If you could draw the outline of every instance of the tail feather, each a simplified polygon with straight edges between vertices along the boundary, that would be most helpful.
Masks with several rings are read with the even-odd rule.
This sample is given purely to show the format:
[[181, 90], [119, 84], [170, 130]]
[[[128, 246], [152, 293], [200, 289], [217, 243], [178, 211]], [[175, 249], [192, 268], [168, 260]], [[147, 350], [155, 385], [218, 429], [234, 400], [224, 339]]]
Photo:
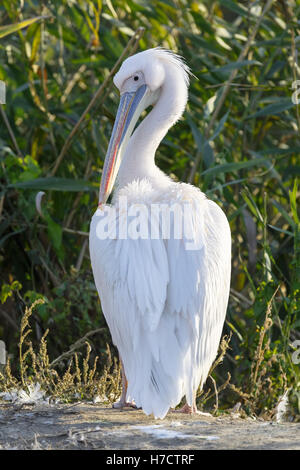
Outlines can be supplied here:
[[186, 324], [186, 319], [178, 320], [174, 323], [170, 314], [162, 315], [158, 328], [155, 333], [145, 330], [142, 322], [136, 329], [139, 333], [135, 348], [135, 353], [125, 347], [120, 351], [128, 381], [128, 396], [133, 397], [138, 407], [141, 407], [146, 414], [152, 414], [158, 418], [164, 418], [170, 407], [175, 407], [186, 394], [188, 402], [192, 402], [193, 396], [195, 344], [189, 344], [187, 337], [189, 336]]

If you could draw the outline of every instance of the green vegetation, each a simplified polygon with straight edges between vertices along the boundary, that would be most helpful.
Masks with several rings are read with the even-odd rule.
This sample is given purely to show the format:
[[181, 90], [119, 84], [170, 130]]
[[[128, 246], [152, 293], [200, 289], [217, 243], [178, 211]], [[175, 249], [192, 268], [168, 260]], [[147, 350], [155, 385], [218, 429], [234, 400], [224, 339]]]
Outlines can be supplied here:
[[[255, 1], [121, 0], [51, 0], [47, 2], [3, 0], [0, 7], [0, 79], [6, 83], [6, 105], [0, 105], [0, 256], [1, 270], [0, 339], [4, 339], [10, 357], [9, 366], [0, 378], [0, 391], [38, 381], [48, 394], [69, 400], [74, 396], [91, 399], [94, 393], [116, 395], [118, 370], [107, 349], [110, 339], [93, 281], [89, 260], [87, 236], [91, 217], [95, 209], [102, 166], [118, 102], [111, 78], [119, 58], [150, 47], [163, 46], [181, 54], [193, 71], [187, 109], [182, 119], [166, 136], [157, 153], [157, 164], [176, 179], [193, 183], [221, 205], [230, 220], [233, 244], [231, 293], [224, 333], [232, 338], [222, 364], [212, 374], [218, 389], [218, 410], [233, 407], [239, 400], [246, 413], [271, 416], [284, 392], [288, 392], [291, 416], [300, 414], [300, 364], [293, 363], [292, 355], [300, 338], [300, 227], [298, 210], [300, 162], [300, 109], [297, 101], [300, 76], [297, 51], [300, 35], [300, 1]], [[210, 380], [199, 399], [209, 410], [217, 398]], [[44, 191], [39, 215], [36, 209], [37, 191]]]

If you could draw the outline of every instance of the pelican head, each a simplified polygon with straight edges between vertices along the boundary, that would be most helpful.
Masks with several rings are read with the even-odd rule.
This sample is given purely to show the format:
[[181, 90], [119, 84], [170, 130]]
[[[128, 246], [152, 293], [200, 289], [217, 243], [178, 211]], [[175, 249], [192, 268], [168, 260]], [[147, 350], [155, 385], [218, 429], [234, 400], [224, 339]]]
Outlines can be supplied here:
[[99, 204], [105, 204], [113, 188], [124, 153], [129, 139], [133, 132], [135, 126], [140, 115], [148, 106], [153, 105], [158, 101], [164, 84], [167, 79], [167, 63], [172, 64], [182, 74], [186, 89], [187, 89], [189, 69], [175, 53], [159, 48], [154, 48], [135, 54], [124, 61], [120, 69], [114, 77], [114, 83], [119, 90], [120, 94], [120, 101], [104, 164], [100, 187]]

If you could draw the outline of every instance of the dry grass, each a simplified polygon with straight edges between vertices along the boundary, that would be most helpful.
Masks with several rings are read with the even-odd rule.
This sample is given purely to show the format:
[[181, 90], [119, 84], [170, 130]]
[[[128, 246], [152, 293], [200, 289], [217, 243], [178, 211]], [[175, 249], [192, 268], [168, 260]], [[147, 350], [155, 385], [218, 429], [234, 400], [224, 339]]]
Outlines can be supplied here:
[[[47, 329], [41, 339], [37, 353], [34, 349], [29, 337], [32, 331], [29, 321], [36, 306], [44, 303], [43, 299], [38, 299], [31, 306], [26, 308], [21, 321], [19, 344], [19, 363], [20, 379], [15, 378], [12, 373], [9, 360], [7, 362], [4, 372], [0, 374], [0, 391], [23, 390], [30, 394], [30, 387], [38, 383], [40, 387], [52, 401], [71, 402], [75, 400], [97, 400], [107, 403], [112, 403], [118, 398], [121, 392], [121, 374], [119, 362], [112, 356], [108, 344], [106, 351], [106, 362], [100, 377], [97, 371], [98, 356], [96, 356], [92, 364], [90, 360], [91, 346], [86, 339], [98, 330], [93, 330], [80, 339], [67, 351], [51, 362], [47, 350], [47, 337], [49, 330]], [[220, 392], [226, 389], [229, 384], [231, 376], [229, 372], [224, 383], [218, 388], [212, 374], [218, 365], [223, 361], [231, 339], [232, 334], [222, 337], [219, 350], [219, 354], [211, 367], [209, 376], [214, 385], [213, 393], [210, 388], [204, 394], [200, 389], [197, 396], [200, 407], [203, 407], [211, 398], [215, 397], [214, 414], [218, 411], [219, 402], [218, 397]], [[81, 348], [86, 345], [86, 355], [80, 359], [77, 350]], [[64, 372], [58, 372], [58, 368], [61, 363], [67, 364]]]
[[[19, 344], [19, 379], [13, 376], [8, 359], [4, 372], [0, 374], [0, 391], [5, 392], [19, 391], [24, 392], [30, 397], [36, 384], [49, 401], [69, 403], [76, 401], [89, 401], [107, 403], [112, 403], [117, 400], [121, 392], [121, 374], [119, 362], [112, 356], [108, 344], [106, 350], [104, 367], [101, 376], [97, 370], [98, 356], [91, 362], [91, 346], [87, 338], [99, 330], [93, 330], [77, 341], [67, 351], [51, 362], [47, 350], [47, 336], [50, 330], [46, 330], [40, 341], [37, 352], [29, 338], [32, 331], [30, 324], [30, 319], [36, 306], [44, 303], [43, 299], [38, 299], [31, 306], [26, 308], [21, 321]], [[270, 339], [267, 334], [272, 325], [272, 304], [278, 290], [277, 288], [268, 304], [263, 325], [257, 329], [258, 335], [257, 345], [251, 367], [251, 372], [248, 383], [242, 388], [231, 383], [231, 374], [227, 372], [227, 378], [221, 385], [217, 386], [213, 373], [223, 360], [230, 348], [231, 334], [222, 338], [219, 349], [219, 354], [210, 369], [209, 378], [213, 385], [213, 389], [209, 388], [205, 391], [199, 389], [197, 396], [197, 403], [202, 409], [211, 399], [215, 401], [212, 412], [216, 416], [219, 412], [219, 394], [228, 388], [235, 393], [244, 405], [244, 409], [237, 403], [240, 416], [259, 415], [267, 419], [274, 417], [281, 402], [282, 396], [275, 402], [273, 407], [261, 410], [261, 403], [266, 393], [271, 397], [278, 395], [278, 383], [270, 379], [270, 371], [273, 365], [278, 363], [281, 374], [281, 386], [284, 398], [288, 390], [287, 379], [280, 365], [280, 357], [272, 352], [270, 348]], [[84, 345], [86, 349], [84, 358], [79, 351]], [[64, 363], [64, 372], [60, 370], [60, 365]]]
[[[120, 368], [118, 362], [112, 357], [108, 344], [106, 352], [106, 361], [101, 377], [97, 371], [98, 355], [90, 365], [90, 359], [91, 347], [88, 341], [79, 340], [68, 352], [51, 362], [48, 355], [46, 338], [49, 331], [48, 329], [41, 338], [38, 351], [35, 351], [29, 337], [31, 330], [29, 321], [35, 307], [45, 301], [38, 299], [30, 307], [26, 307], [21, 323], [19, 345], [19, 363], [20, 379], [15, 378], [11, 371], [10, 361], [8, 359], [4, 372], [0, 374], [0, 390], [7, 392], [14, 390], [23, 390], [29, 394], [31, 385], [38, 384], [50, 399], [65, 402], [70, 402], [76, 400], [99, 400], [107, 403], [115, 401], [120, 394]], [[84, 343], [86, 347], [85, 357], [80, 358], [77, 351]], [[66, 358], [69, 358], [64, 372], [58, 372], [58, 366], [62, 361], [66, 362]]]
[[[287, 396], [290, 390], [288, 386], [288, 380], [281, 364], [284, 359], [283, 353], [275, 352], [271, 348], [270, 330], [273, 324], [272, 315], [272, 306], [276, 295], [279, 289], [278, 285], [267, 305], [266, 313], [262, 327], [257, 326], [258, 340], [250, 370], [250, 376], [248, 381], [242, 389], [229, 382], [229, 387], [238, 395], [248, 411], [249, 414], [262, 417], [266, 419], [271, 419], [276, 415], [276, 411], [283, 398]], [[272, 375], [275, 368], [279, 370], [276, 381]], [[262, 403], [266, 403], [273, 399], [273, 406], [262, 406]], [[279, 396], [278, 389], [282, 390]], [[297, 416], [294, 416], [295, 419], [298, 420]], [[274, 402], [275, 396], [277, 398]]]

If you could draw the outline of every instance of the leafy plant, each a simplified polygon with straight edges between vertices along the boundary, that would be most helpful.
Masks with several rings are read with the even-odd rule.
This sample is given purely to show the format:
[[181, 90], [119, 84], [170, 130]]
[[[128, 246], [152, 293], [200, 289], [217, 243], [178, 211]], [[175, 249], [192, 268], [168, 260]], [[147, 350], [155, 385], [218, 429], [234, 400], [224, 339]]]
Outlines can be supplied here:
[[[233, 240], [231, 293], [224, 333], [233, 335], [222, 366], [214, 370], [213, 377], [217, 383], [227, 383], [227, 372], [231, 375], [230, 384], [220, 392], [218, 410], [233, 406], [239, 398], [249, 413], [270, 414], [287, 389], [294, 412], [298, 414], [299, 366], [291, 361], [293, 340], [299, 339], [300, 311], [299, 185], [300, 123], [299, 105], [291, 100], [299, 74], [297, 63], [297, 39], [300, 35], [298, 20], [300, 9], [298, 2], [208, 1], [149, 1], [49, 0], [46, 4], [4, 0], [1, 4], [0, 80], [5, 81], [7, 93], [6, 105], [0, 106], [0, 217], [1, 306], [0, 313], [0, 337], [5, 341], [11, 360], [12, 376], [21, 374], [17, 366], [19, 326], [25, 308], [40, 297], [46, 301], [33, 312], [32, 349], [46, 339], [50, 357], [59, 357], [90, 330], [106, 328], [91, 341], [90, 364], [92, 370], [96, 354], [105, 350], [109, 337], [91, 274], [87, 238], [90, 220], [97, 205], [98, 183], [118, 101], [111, 79], [122, 60], [135, 51], [158, 46], [169, 48], [182, 55], [196, 77], [191, 77], [188, 107], [182, 119], [167, 135], [158, 149], [156, 159], [160, 168], [175, 179], [195, 184], [223, 208], [230, 222]], [[40, 215], [36, 209], [37, 191], [46, 191], [40, 206]]]

